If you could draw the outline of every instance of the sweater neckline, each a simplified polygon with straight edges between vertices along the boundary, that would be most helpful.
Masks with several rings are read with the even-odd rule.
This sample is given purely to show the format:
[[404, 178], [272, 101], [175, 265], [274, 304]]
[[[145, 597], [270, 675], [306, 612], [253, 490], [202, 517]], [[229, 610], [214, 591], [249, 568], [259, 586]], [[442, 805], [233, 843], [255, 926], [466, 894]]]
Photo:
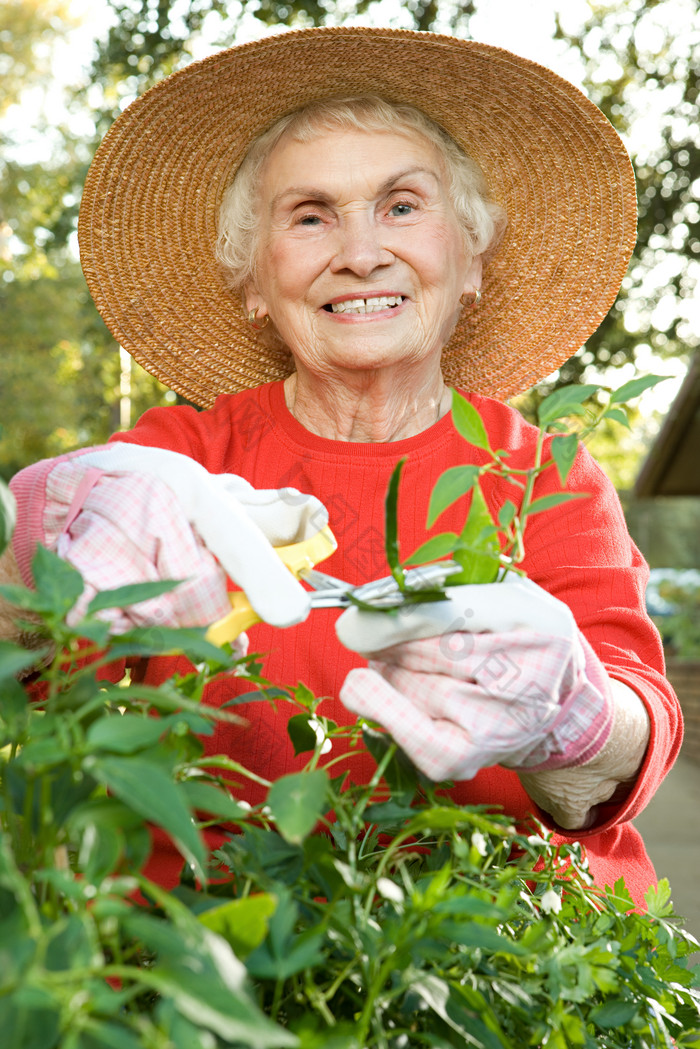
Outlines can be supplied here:
[[356, 442], [328, 439], [315, 434], [305, 428], [293, 415], [287, 406], [284, 394], [284, 382], [280, 380], [258, 388], [261, 396], [267, 398], [269, 411], [276, 427], [295, 445], [307, 454], [312, 453], [335, 458], [393, 460], [417, 450], [427, 452], [451, 439], [455, 432], [449, 412], [427, 429], [418, 434], [395, 441], [383, 442]]

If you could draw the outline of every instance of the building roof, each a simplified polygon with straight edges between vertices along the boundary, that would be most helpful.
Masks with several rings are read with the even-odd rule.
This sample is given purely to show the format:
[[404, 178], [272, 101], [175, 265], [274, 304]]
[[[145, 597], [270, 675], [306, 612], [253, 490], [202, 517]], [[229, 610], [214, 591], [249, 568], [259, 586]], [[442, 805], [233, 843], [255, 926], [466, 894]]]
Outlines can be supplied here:
[[649, 498], [657, 496], [700, 496], [700, 353], [696, 353], [682, 386], [672, 404], [660, 431], [639, 473], [634, 490], [636, 497]]

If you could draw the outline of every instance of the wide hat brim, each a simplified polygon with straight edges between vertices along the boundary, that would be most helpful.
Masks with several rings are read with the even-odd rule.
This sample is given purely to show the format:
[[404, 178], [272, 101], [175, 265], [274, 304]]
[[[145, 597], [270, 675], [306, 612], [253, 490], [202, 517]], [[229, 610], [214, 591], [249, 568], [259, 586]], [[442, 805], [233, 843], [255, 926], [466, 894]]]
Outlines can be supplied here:
[[200, 406], [209, 406], [220, 393], [232, 393], [289, 375], [294, 366], [287, 352], [264, 347], [246, 321], [239, 296], [229, 289], [214, 255], [219, 201], [253, 138], [283, 114], [319, 98], [373, 93], [392, 101], [413, 103], [434, 119], [482, 166], [493, 194], [507, 209], [508, 225], [501, 247], [485, 269], [480, 307], [465, 311], [442, 356], [446, 382], [505, 400], [552, 373], [585, 343], [609, 310], [620, 288], [636, 238], [636, 202], [634, 177], [627, 152], [609, 121], [578, 89], [548, 69], [494, 46], [429, 33], [343, 26], [289, 32], [222, 51], [173, 73], [131, 104], [115, 122], [95, 155], [84, 187], [79, 223], [80, 260], [95, 304], [115, 338], [148, 371], [174, 391]]

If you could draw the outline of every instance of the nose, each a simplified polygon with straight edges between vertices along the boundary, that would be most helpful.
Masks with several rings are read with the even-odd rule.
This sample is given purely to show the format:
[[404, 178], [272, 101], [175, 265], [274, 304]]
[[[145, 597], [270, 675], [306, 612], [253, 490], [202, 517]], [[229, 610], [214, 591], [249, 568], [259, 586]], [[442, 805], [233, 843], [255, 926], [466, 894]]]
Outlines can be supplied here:
[[329, 266], [333, 273], [347, 271], [366, 279], [376, 270], [393, 262], [394, 257], [391, 251], [383, 244], [380, 230], [370, 215], [358, 211], [345, 216], [336, 233], [337, 240], [333, 257]]

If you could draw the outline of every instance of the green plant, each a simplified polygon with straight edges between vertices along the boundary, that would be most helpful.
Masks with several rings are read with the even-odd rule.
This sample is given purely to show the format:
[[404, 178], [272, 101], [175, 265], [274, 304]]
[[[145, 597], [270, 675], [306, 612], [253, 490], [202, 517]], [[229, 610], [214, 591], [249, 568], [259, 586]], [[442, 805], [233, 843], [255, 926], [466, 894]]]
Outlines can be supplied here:
[[[555, 849], [540, 826], [516, 830], [507, 818], [478, 808], [461, 808], [417, 774], [389, 739], [367, 725], [340, 727], [326, 720], [308, 689], [269, 690], [254, 659], [241, 660], [204, 642], [201, 631], [136, 630], [110, 641], [97, 609], [153, 593], [153, 586], [98, 596], [84, 622], [69, 628], [64, 620], [83, 583], [72, 569], [40, 547], [35, 558], [35, 590], [3, 588], [4, 596], [43, 618], [48, 650], [57, 652], [40, 674], [41, 698], [30, 699], [15, 679], [38, 655], [7, 643], [0, 646], [1, 711], [0, 1024], [6, 1049], [210, 1049], [224, 1047], [368, 1049], [410, 1046], [604, 1046], [700, 1045], [698, 976], [684, 962], [696, 944], [673, 915], [665, 882], [648, 894], [649, 914], [637, 915], [622, 883], [602, 894], [592, 886], [578, 845]], [[267, 786], [266, 803], [250, 810], [239, 802], [246, 771], [230, 757], [204, 759], [201, 740], [219, 718], [235, 718], [235, 707], [215, 711], [200, 703], [205, 684], [218, 673], [246, 674], [260, 702], [293, 703], [289, 732], [296, 752], [309, 754], [305, 769]], [[156, 689], [97, 680], [96, 671], [131, 655], [151, 655], [181, 649], [199, 668]], [[168, 894], [140, 874], [149, 848], [149, 822], [167, 829], [184, 858], [181, 888]], [[370, 784], [352, 785], [333, 747], [340, 737], [371, 750], [378, 767]], [[238, 828], [215, 856], [215, 881], [200, 831], [207, 823], [223, 821]]]
[[7, 545], [14, 529], [16, 517], [16, 509], [14, 499], [11, 492], [4, 483], [0, 479], [0, 555]]
[[660, 584], [659, 595], [673, 610], [670, 614], [653, 616], [669, 654], [680, 660], [696, 661], [700, 659], [700, 586], [675, 583], [669, 580]]
[[[387, 496], [386, 533], [387, 558], [399, 586], [405, 591], [404, 567], [450, 557], [461, 565], [463, 571], [448, 578], [447, 586], [469, 583], [491, 583], [509, 571], [521, 572], [518, 567], [525, 555], [525, 532], [527, 521], [535, 515], [582, 496], [580, 492], [566, 492], [564, 488], [579, 446], [606, 419], [629, 427], [626, 403], [663, 380], [663, 376], [649, 375], [630, 381], [615, 391], [596, 385], [574, 385], [561, 387], [541, 401], [537, 410], [539, 433], [533, 462], [527, 469], [510, 466], [508, 451], [493, 449], [479, 413], [469, 401], [455, 390], [452, 394], [452, 418], [456, 429], [469, 445], [485, 453], [486, 461], [483, 466], [459, 465], [447, 469], [438, 479], [431, 494], [426, 524], [429, 529], [444, 512], [466, 494], [470, 494], [469, 508], [461, 533], [443, 532], [430, 538], [402, 562], [400, 557], [397, 529], [397, 505], [403, 460], [399, 462], [392, 476]], [[496, 521], [491, 515], [482, 490], [482, 478], [496, 476], [518, 494], [518, 504], [505, 500]], [[553, 467], [556, 472], [562, 489], [540, 497], [535, 494], [538, 478]], [[406, 601], [436, 600], [444, 595], [441, 590], [406, 593]]]

